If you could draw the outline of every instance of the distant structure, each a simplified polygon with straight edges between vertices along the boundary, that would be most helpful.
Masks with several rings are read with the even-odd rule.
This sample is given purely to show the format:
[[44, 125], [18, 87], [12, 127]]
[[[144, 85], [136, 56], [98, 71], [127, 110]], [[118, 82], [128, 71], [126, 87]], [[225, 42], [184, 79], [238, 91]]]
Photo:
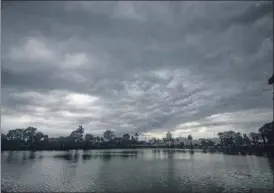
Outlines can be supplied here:
[[[269, 85], [273, 85], [273, 123], [274, 121], [274, 71], [272, 77], [268, 79], [268, 83]], [[274, 70], [274, 69], [273, 68], [273, 70]]]

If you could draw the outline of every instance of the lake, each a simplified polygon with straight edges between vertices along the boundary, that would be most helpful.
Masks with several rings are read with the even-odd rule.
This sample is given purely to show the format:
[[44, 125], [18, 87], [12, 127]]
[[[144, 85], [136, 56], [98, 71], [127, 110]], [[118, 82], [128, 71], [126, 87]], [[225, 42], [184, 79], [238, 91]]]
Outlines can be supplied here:
[[265, 157], [230, 155], [225, 155], [221, 153], [207, 153], [197, 152], [191, 153], [187, 150], [149, 149], [127, 150], [94, 150], [84, 151], [80, 150], [64, 151], [39, 151], [35, 152], [25, 151], [7, 151], [1, 153], [1, 166], [2, 180], [1, 178], [2, 191], [15, 192], [51, 192], [55, 191], [78, 192], [156, 192], [202, 192], [256, 192], [261, 193], [266, 192], [273, 193], [274, 189], [273, 185], [274, 165], [274, 161]]

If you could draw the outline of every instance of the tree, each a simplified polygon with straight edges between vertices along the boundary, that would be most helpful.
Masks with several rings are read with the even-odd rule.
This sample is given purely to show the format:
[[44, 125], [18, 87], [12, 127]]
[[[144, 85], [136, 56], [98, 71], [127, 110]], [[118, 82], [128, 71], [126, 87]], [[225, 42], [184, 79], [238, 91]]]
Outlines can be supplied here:
[[100, 141], [103, 142], [104, 142], [104, 138], [102, 137], [100, 137]]
[[235, 132], [231, 130], [229, 131], [219, 132], [218, 135], [220, 139], [222, 145], [226, 146], [230, 146], [234, 144], [235, 138]]
[[48, 142], [49, 140], [49, 139], [48, 135], [44, 135], [43, 137], [45, 142]]
[[124, 140], [130, 140], [130, 135], [128, 134], [124, 134], [123, 137]]
[[247, 134], [243, 134], [243, 144], [248, 145], [250, 145], [251, 141], [248, 137]]
[[152, 144], [153, 144], [157, 143], [157, 140], [154, 136], [151, 140]]
[[259, 131], [264, 141], [265, 144], [266, 142], [265, 143], [266, 138], [269, 144], [270, 144], [274, 143], [274, 122], [272, 122], [264, 124], [260, 129], [259, 127]]
[[250, 134], [249, 134], [251, 139], [252, 139], [253, 144], [257, 144], [260, 136], [260, 134], [254, 132], [250, 132]]
[[139, 134], [137, 133], [135, 133], [135, 141], [137, 142], [139, 138]]
[[7, 136], [5, 134], [1, 134], [1, 140], [6, 140]]
[[172, 138], [172, 134], [168, 131], [166, 134], [166, 140], [170, 141]]
[[213, 141], [211, 140], [207, 140], [207, 146], [214, 146], [215, 145]]
[[113, 140], [115, 137], [114, 132], [110, 130], [106, 130], [103, 134], [104, 138], [108, 140], [109, 141]]
[[237, 133], [235, 133], [235, 144], [238, 146], [243, 144], [243, 138], [241, 133], [239, 132]]
[[24, 131], [24, 140], [30, 143], [33, 143], [35, 139], [36, 131], [37, 133], [37, 128], [31, 127], [27, 127]]
[[84, 127], [83, 129], [82, 125], [80, 125], [77, 130], [73, 131], [70, 135], [69, 138], [73, 140], [72, 141], [77, 143], [82, 141], [83, 139]]
[[86, 134], [85, 137], [85, 141], [88, 142], [93, 140], [94, 138], [95, 137], [91, 134]]
[[192, 140], [193, 140], [192, 136], [190, 135], [188, 135], [188, 140], [190, 141], [191, 149], [193, 148]]
[[100, 138], [101, 139], [99, 136], [95, 137], [96, 141], [96, 142], [100, 142]]
[[35, 136], [34, 137], [35, 142], [36, 141], [40, 141], [44, 136], [45, 135], [41, 132], [37, 132]]
[[15, 129], [13, 130], [9, 130], [9, 132], [7, 134], [7, 140], [13, 140], [20, 141], [24, 141], [24, 129]]

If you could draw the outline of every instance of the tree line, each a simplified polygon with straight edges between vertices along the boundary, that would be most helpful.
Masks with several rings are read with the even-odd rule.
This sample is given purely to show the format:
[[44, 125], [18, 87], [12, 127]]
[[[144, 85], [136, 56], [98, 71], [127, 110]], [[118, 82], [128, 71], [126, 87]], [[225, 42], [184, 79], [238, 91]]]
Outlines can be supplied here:
[[220, 142], [222, 146], [234, 146], [247, 145], [254, 144], [252, 145], [257, 145], [261, 143], [260, 140], [261, 139], [263, 144], [273, 144], [274, 142], [274, 122], [269, 122], [271, 123], [264, 124], [260, 129], [259, 127], [258, 132], [250, 132], [249, 135], [245, 134], [242, 135], [240, 132], [236, 132], [231, 130], [229, 131], [219, 132], [218, 135], [220, 139]]
[[78, 149], [97, 148], [105, 146], [108, 147], [115, 147], [115, 145], [123, 145], [138, 144], [139, 133], [135, 133], [134, 135], [125, 134], [120, 138], [115, 137], [114, 132], [110, 130], [106, 130], [103, 134], [103, 136], [95, 136], [89, 133], [84, 136], [84, 129], [81, 124], [76, 130], [71, 132], [69, 136], [61, 136], [54, 138], [50, 138], [45, 134], [41, 132], [36, 128], [32, 127], [28, 127], [25, 129], [17, 129], [9, 130], [7, 134], [1, 134], [1, 149], [4, 150], [55, 150]]
[[[84, 136], [84, 129], [81, 124], [76, 130], [71, 132], [69, 136], [62, 136], [54, 138], [50, 138], [45, 134], [41, 132], [36, 128], [32, 127], [28, 127], [25, 129], [17, 129], [9, 130], [7, 134], [1, 134], [1, 150], [55, 150], [78, 149], [105, 148], [113, 148], [117, 147], [122, 148], [129, 148], [139, 144], [140, 145], [146, 143], [139, 141], [139, 134], [137, 133], [131, 135], [126, 133], [121, 137], [116, 137], [114, 132], [110, 130], [105, 131], [102, 136], [95, 136], [89, 133]], [[252, 132], [248, 134], [243, 134], [231, 130], [218, 133], [220, 143], [216, 144], [213, 140], [200, 138], [200, 145], [193, 144], [193, 136], [188, 135], [187, 139], [190, 143], [188, 146], [177, 138], [173, 138], [169, 131], [163, 139], [159, 139], [153, 138], [151, 145], [159, 145], [161, 141], [167, 147], [196, 148], [214, 146], [229, 147], [233, 146], [254, 145], [258, 145], [261, 138], [264, 144], [274, 144], [274, 131], [273, 122], [264, 125], [256, 132]]]

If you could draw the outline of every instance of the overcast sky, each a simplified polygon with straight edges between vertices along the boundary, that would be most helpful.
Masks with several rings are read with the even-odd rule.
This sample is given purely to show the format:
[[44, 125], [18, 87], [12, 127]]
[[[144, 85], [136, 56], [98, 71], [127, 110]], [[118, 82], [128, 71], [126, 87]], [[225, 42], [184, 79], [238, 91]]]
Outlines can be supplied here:
[[123, 2], [70, 2], [36, 1], [22, 2], [2, 3], [2, 70], [1, 74], [2, 94], [2, 116], [1, 125], [2, 131], [6, 132], [10, 129], [32, 126], [51, 136], [67, 135], [80, 124], [89, 132], [97, 135], [108, 129], [114, 130], [117, 134], [138, 132], [149, 137], [153, 136], [160, 137], [169, 130], [175, 136], [192, 134], [194, 138], [211, 137], [219, 131], [235, 129], [241, 132], [255, 131], [266, 122], [272, 121], [272, 88], [266, 83], [272, 74], [273, 54], [273, 8], [270, 2], [259, 3], [251, 2]]

